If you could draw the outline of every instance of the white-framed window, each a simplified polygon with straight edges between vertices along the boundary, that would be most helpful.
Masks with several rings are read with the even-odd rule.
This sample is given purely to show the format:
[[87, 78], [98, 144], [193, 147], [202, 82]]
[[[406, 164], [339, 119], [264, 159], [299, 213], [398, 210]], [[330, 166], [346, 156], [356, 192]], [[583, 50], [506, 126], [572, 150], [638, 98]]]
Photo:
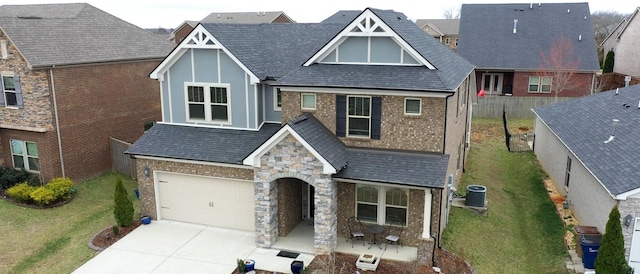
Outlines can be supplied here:
[[371, 133], [371, 97], [361, 96], [347, 96], [347, 105], [348, 109], [347, 114], [347, 136], [352, 137], [365, 137], [369, 138]]
[[280, 88], [276, 88], [274, 91], [274, 110], [278, 110], [277, 111], [281, 110], [282, 102], [282, 94]]
[[8, 58], [7, 41], [5, 40], [0, 40], [0, 48], [2, 59], [6, 59]]
[[419, 98], [405, 98], [404, 105], [405, 105], [404, 109], [404, 114], [407, 115], [420, 115], [421, 113], [421, 99]]
[[403, 188], [385, 186], [358, 184], [356, 186], [356, 215], [360, 221], [375, 223], [383, 225], [388, 224], [395, 220], [402, 222], [406, 225], [408, 216], [408, 203], [409, 189]]
[[567, 157], [566, 167], [565, 178], [565, 187], [569, 188], [570, 178], [571, 170], [572, 160], [570, 157]]
[[13, 164], [14, 167], [30, 171], [34, 171], [38, 172], [40, 170], [38, 154], [37, 143], [33, 142], [11, 139], [10, 141]]
[[528, 91], [531, 93], [551, 93], [552, 77], [550, 76], [530, 76], [529, 79], [529, 86]]
[[301, 109], [308, 110], [315, 110], [316, 108], [316, 94], [304, 93], [302, 94], [301, 95]]
[[187, 119], [190, 121], [203, 121], [225, 123], [230, 123], [230, 103], [229, 85], [221, 84], [209, 84], [187, 83], [185, 88], [187, 100]]
[[5, 106], [10, 107], [18, 107], [18, 103], [16, 90], [15, 79], [13, 75], [1, 75], [1, 82], [2, 94], [4, 97]]

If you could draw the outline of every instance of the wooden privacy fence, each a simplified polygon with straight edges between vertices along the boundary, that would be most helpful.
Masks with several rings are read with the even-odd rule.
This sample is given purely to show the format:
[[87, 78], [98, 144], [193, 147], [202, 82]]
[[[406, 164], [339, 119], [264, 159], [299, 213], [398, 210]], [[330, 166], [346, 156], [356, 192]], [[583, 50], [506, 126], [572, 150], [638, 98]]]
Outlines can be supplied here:
[[557, 101], [555, 97], [538, 97], [500, 96], [484, 96], [482, 97], [477, 97], [477, 103], [474, 102], [472, 114], [474, 118], [501, 118], [503, 114], [503, 108], [509, 118], [533, 118], [534, 115], [531, 109], [537, 107], [568, 100], [574, 97], [557, 97]]
[[129, 176], [133, 178], [137, 178], [136, 165], [135, 159], [124, 153], [132, 144], [110, 137], [110, 142], [112, 162], [112, 168], [113, 170]]

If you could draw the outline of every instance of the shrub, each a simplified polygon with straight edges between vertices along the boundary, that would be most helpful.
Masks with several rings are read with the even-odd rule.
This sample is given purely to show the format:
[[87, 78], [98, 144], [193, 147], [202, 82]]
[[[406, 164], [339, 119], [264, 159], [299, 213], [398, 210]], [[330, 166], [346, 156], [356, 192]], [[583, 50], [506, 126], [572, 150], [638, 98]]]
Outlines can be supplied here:
[[133, 222], [133, 218], [134, 210], [132, 201], [128, 197], [126, 190], [120, 178], [118, 177], [115, 189], [114, 198], [114, 214], [116, 222], [119, 226], [125, 227], [130, 226]]
[[32, 186], [40, 186], [40, 181], [38, 176], [30, 173], [25, 170], [21, 169], [16, 169], [12, 167], [0, 167], [0, 189], [7, 189], [11, 187], [20, 183], [26, 182]]
[[615, 53], [611, 50], [607, 53], [604, 63], [603, 68], [603, 73], [609, 73], [613, 72], [614, 66]]
[[38, 187], [33, 191], [29, 195], [33, 201], [37, 204], [42, 206], [47, 205], [56, 200], [57, 200], [54, 191], [46, 187]]
[[31, 186], [25, 182], [18, 184], [7, 189], [6, 194], [10, 197], [16, 200], [23, 202], [32, 202], [32, 199], [30, 195], [36, 188], [36, 187]]
[[624, 237], [623, 237], [620, 218], [620, 213], [616, 205], [614, 206], [610, 213], [605, 232], [602, 238], [602, 242], [595, 261], [595, 268], [597, 272], [605, 274], [609, 273], [616, 274], [632, 273], [630, 267], [627, 263], [625, 257]]
[[46, 188], [50, 189], [54, 194], [55, 200], [66, 200], [71, 198], [72, 194], [72, 189], [74, 185], [73, 181], [68, 178], [64, 178], [58, 177], [60, 178], [55, 178], [46, 185]]

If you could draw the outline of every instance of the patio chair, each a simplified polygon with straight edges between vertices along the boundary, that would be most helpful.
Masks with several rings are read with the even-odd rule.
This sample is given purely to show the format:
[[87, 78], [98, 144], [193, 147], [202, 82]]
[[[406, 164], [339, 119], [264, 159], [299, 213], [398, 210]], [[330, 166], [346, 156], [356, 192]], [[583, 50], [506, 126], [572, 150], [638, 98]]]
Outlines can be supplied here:
[[385, 249], [386, 250], [389, 244], [396, 245], [396, 252], [398, 253], [399, 246], [402, 246], [401, 240], [401, 236], [404, 228], [404, 223], [399, 220], [392, 220], [385, 231], [387, 232], [387, 236], [385, 238], [386, 242]]
[[352, 249], [354, 240], [361, 240], [363, 244], [363, 246], [365, 245], [364, 240], [364, 235], [365, 237], [364, 231], [365, 231], [363, 226], [361, 222], [355, 217], [348, 218], [349, 239], [347, 239], [347, 242], [350, 238], [352, 243]]

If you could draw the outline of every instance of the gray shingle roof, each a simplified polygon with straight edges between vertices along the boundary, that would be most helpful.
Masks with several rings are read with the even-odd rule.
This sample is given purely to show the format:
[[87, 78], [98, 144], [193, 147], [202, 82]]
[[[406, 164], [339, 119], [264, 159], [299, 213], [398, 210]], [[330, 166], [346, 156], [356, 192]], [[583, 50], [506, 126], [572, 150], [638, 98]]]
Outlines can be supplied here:
[[234, 164], [241, 165], [243, 160], [276, 132], [281, 126], [277, 124], [264, 124], [259, 131], [253, 131], [230, 129], [209, 128], [166, 124], [156, 124], [139, 138], [126, 152], [127, 154], [175, 159]]
[[[552, 45], [559, 37], [567, 37], [573, 42], [574, 50], [574, 55], [580, 58], [579, 69], [585, 71], [596, 71], [600, 69], [597, 54], [594, 35], [588, 3], [545, 3], [532, 5], [524, 4], [462, 4], [458, 49], [458, 53], [479, 68], [526, 69], [539, 69], [541, 52], [549, 53]], [[515, 34], [513, 33], [514, 19], [518, 20]]]
[[[640, 140], [639, 136], [640, 122], [640, 85], [636, 85], [621, 89], [616, 96], [614, 90], [541, 107], [535, 108], [534, 112], [558, 137], [593, 174], [607, 189], [611, 194], [616, 195], [640, 188]], [[615, 134], [615, 140], [609, 143], [605, 143], [612, 131], [612, 119], [619, 119]]]
[[311, 114], [305, 113], [300, 116], [288, 122], [287, 124], [321, 155], [326, 160], [338, 171], [348, 164], [346, 149], [343, 143], [329, 130]]
[[360, 10], [341, 10], [321, 21], [321, 23], [336, 23], [345, 24], [349, 23], [359, 15], [363, 12]]
[[459, 32], [460, 19], [418, 19], [415, 24], [421, 28], [428, 24], [435, 28], [439, 31], [444, 35], [457, 35]]
[[349, 163], [347, 167], [333, 176], [337, 178], [378, 182], [387, 182], [410, 186], [437, 188], [444, 188], [449, 155], [394, 151], [379, 150], [356, 148], [347, 148]]
[[[268, 76], [280, 78], [294, 71], [301, 75], [284, 77], [276, 84], [306, 86], [317, 86], [317, 79], [330, 79], [333, 86], [347, 85], [371, 87], [370, 79], [355, 78], [351, 79], [343, 77], [345, 70], [353, 70], [354, 66], [347, 66], [332, 70], [317, 68], [301, 68], [302, 64], [317, 52], [341, 31], [348, 23], [341, 20], [328, 20], [332, 22], [336, 21], [341, 23], [285, 24], [261, 24], [257, 25], [227, 24], [202, 24], [210, 32], [259, 78], [264, 79]], [[473, 69], [471, 64], [448, 49], [419, 28], [402, 14], [391, 10], [370, 9], [385, 22], [414, 49], [438, 69], [430, 71], [425, 67], [418, 67], [425, 72], [411, 72], [401, 78], [407, 83], [398, 83], [403, 89], [420, 90], [428, 90], [433, 89], [454, 91]], [[373, 77], [388, 78], [383, 73], [408, 72], [410, 71], [394, 66], [378, 66], [385, 69], [357, 67], [358, 71], [377, 72]], [[304, 77], [311, 73], [315, 73], [314, 78]], [[346, 13], [352, 16], [351, 11], [343, 11]], [[420, 78], [410, 78], [411, 74]]]
[[175, 45], [167, 41], [161, 37], [122, 20], [88, 4], [80, 3], [78, 4], [47, 4], [25, 5], [6, 5], [0, 6], [0, 28], [16, 46], [20, 52], [30, 65], [35, 68], [56, 65], [81, 64], [101, 62], [154, 59], [160, 59], [166, 56]]
[[200, 21], [202, 23], [221, 23], [244, 24], [251, 24], [270, 23], [274, 20], [279, 16], [284, 14], [286, 16], [283, 11], [271, 11], [267, 12], [213, 12], [211, 13]]

